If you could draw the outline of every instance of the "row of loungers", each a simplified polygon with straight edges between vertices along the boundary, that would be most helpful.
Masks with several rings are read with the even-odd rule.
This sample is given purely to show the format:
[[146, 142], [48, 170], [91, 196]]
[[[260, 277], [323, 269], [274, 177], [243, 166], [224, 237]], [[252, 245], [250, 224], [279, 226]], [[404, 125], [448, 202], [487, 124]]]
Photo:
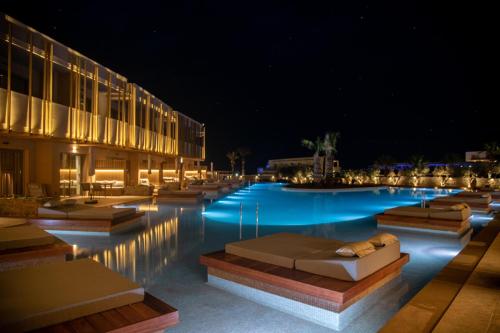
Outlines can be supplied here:
[[216, 199], [221, 195], [235, 190], [241, 186], [240, 183], [206, 183], [204, 184], [189, 184], [187, 190], [181, 190], [173, 189], [167, 186], [159, 189], [156, 198], [157, 202], [170, 203], [179, 203], [194, 204], [202, 202], [205, 199]]
[[285, 233], [281, 233], [255, 239], [226, 244], [225, 250], [201, 256], [199, 261], [208, 268], [208, 283], [214, 286], [324, 326], [338, 330], [343, 328], [368, 308], [376, 303], [377, 298], [387, 294], [398, 299], [405, 291], [396, 281], [392, 283], [400, 274], [402, 266], [409, 261], [409, 255], [400, 251], [400, 244], [396, 237], [388, 234], [378, 235], [367, 242], [347, 243], [335, 240]]
[[71, 261], [64, 261], [65, 255], [71, 253], [72, 247], [28, 222], [20, 225], [19, 220], [0, 218], [0, 332], [66, 332], [70, 331], [101, 332], [157, 332], [177, 324], [179, 319], [177, 310], [148, 294], [138, 285], [90, 259], [82, 259]]
[[443, 197], [439, 197], [430, 202], [430, 208], [448, 208], [457, 204], [461, 203], [465, 203], [471, 207], [472, 211], [484, 213], [490, 213], [492, 210], [491, 204], [492, 202], [492, 198], [490, 193], [473, 192], [461, 192], [456, 195]]
[[440, 209], [432, 208], [408, 207], [398, 207], [386, 210], [384, 213], [376, 215], [378, 226], [404, 228], [435, 231], [452, 234], [460, 236], [467, 232], [471, 229], [470, 218], [471, 220], [471, 208], [466, 204], [459, 204], [449, 207]]

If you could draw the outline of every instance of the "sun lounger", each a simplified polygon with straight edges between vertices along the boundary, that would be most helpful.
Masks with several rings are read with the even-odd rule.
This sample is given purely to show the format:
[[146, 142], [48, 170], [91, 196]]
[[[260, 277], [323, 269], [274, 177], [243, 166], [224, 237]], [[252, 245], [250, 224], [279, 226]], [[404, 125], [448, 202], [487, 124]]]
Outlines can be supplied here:
[[452, 209], [449, 207], [442, 209], [411, 207], [398, 207], [386, 210], [384, 213], [376, 215], [378, 226], [417, 229], [423, 231], [435, 231], [454, 234], [459, 236], [470, 229], [470, 225], [471, 209], [466, 204], [461, 207], [455, 207], [458, 209]]
[[144, 215], [144, 212], [138, 212], [133, 208], [98, 207], [94, 207], [83, 205], [76, 205], [72, 206], [48, 207], [38, 207], [38, 217], [30, 219], [30, 221], [44, 229], [53, 230], [69, 230], [95, 232], [113, 232], [126, 229], [134, 226], [139, 219]]
[[489, 213], [492, 209], [490, 205], [492, 201], [490, 195], [483, 196], [479, 197], [463, 195], [456, 195], [458, 196], [453, 196], [439, 197], [430, 202], [429, 204], [431, 208], [448, 208], [457, 204], [464, 203], [470, 206], [473, 211], [480, 212]]
[[188, 191], [201, 192], [202, 192], [205, 198], [210, 199], [215, 199], [220, 195], [221, 191], [221, 186], [218, 184], [209, 184], [197, 185], [192, 184], [188, 185]]
[[254, 239], [226, 244], [225, 250], [201, 256], [200, 262], [208, 268], [208, 283], [215, 286], [272, 307], [331, 328], [340, 329], [370, 306], [374, 306], [378, 293], [393, 292], [396, 296], [398, 283], [392, 281], [400, 274], [401, 268], [409, 259], [408, 255], [400, 252], [399, 241], [395, 240], [391, 245], [374, 248], [372, 253], [359, 257], [343, 257], [336, 253], [338, 249], [347, 247], [352, 244], [341, 241], [284, 233]]
[[455, 196], [460, 197], [465, 197], [482, 198], [486, 198], [489, 196], [491, 197], [492, 201], [500, 201], [500, 191], [488, 191], [470, 192], [464, 191], [459, 193]]
[[0, 271], [15, 269], [46, 263], [53, 262], [64, 261], [67, 254], [72, 253], [72, 247], [64, 242], [34, 225], [30, 224], [24, 219], [18, 219], [17, 224], [13, 221], [8, 221], [8, 227], [5, 227], [6, 224], [4, 218], [0, 218], [0, 226]]
[[[0, 331], [10, 332], [27, 331], [46, 328], [50, 332], [50, 326], [64, 323], [66, 327], [74, 320], [78, 320], [81, 324], [87, 320], [97, 322], [101, 313], [106, 314], [105, 319], [110, 322], [98, 331], [110, 331], [113, 325], [117, 327], [113, 315], [116, 309], [130, 307], [126, 320], [118, 329], [128, 328], [130, 332], [150, 332], [159, 331], [167, 327], [160, 321], [152, 319], [158, 319], [159, 312], [148, 314], [149, 319], [137, 321], [141, 316], [133, 311], [134, 307], [145, 311], [144, 305], [161, 302], [145, 295], [143, 288], [131, 281], [108, 269], [104, 266], [89, 259], [83, 259], [68, 262], [43, 265], [0, 273], [0, 327]], [[169, 320], [171, 324], [175, 324], [178, 319], [176, 310], [170, 307]]]
[[198, 203], [203, 201], [203, 193], [200, 191], [190, 191], [172, 190], [158, 189], [157, 200], [159, 202], [165, 202], [188, 203]]

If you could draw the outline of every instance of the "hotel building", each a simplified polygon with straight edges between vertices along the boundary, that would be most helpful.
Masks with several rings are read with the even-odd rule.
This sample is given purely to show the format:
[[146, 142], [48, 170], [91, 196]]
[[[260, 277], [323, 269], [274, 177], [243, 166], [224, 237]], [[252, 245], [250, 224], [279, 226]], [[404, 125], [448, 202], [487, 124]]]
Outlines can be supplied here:
[[199, 166], [205, 157], [205, 129], [204, 125], [177, 111], [138, 85], [130, 82], [126, 78], [6, 15], [0, 13], [0, 195], [25, 195], [29, 183], [45, 184], [49, 195], [77, 195], [81, 193], [81, 183], [106, 182], [113, 184], [113, 193], [119, 192], [124, 186], [143, 183], [158, 184], [168, 181], [175, 181], [184, 176], [202, 178], [207, 173]]

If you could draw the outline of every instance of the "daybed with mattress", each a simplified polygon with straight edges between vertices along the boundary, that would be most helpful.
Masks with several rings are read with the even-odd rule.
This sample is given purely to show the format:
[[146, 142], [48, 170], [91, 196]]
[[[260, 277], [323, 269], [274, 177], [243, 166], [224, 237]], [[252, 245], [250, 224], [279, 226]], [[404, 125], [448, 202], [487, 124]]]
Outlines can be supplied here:
[[[82, 259], [68, 262], [47, 264], [0, 273], [0, 332], [23, 332], [35, 330], [39, 332], [50, 332], [80, 330], [87, 326], [87, 330], [93, 327], [96, 331], [103, 332], [119, 330], [130, 332], [157, 332], [174, 325], [178, 322], [178, 312], [166, 304], [145, 293], [142, 287], [90, 259]], [[127, 314], [124, 321], [122, 314]]]
[[61, 240], [34, 225], [28, 223], [26, 219], [4, 218], [0, 218], [0, 271], [15, 269], [51, 262], [65, 261], [66, 255], [72, 253], [72, 247]]
[[96, 207], [74, 204], [76, 205], [50, 205], [38, 208], [38, 217], [29, 219], [31, 222], [46, 230], [76, 231], [109, 233], [124, 230], [137, 225], [137, 221], [144, 215], [144, 212], [137, 212], [135, 208]]
[[471, 210], [469, 206], [465, 204], [458, 204], [442, 209], [411, 207], [398, 207], [386, 210], [381, 214], [376, 215], [378, 226], [416, 229], [423, 231], [433, 231], [453, 234], [459, 236], [465, 233], [471, 228], [470, 224]]
[[492, 200], [490, 194], [484, 194], [480, 196], [458, 195], [454, 196], [438, 197], [429, 203], [430, 208], [448, 208], [457, 204], [464, 203], [468, 205], [473, 211], [477, 212], [488, 213], [492, 211], [491, 204]]
[[175, 203], [198, 203], [203, 201], [203, 193], [200, 191], [185, 191], [179, 190], [159, 189], [157, 196], [157, 202], [161, 202], [168, 203], [170, 202]]
[[201, 256], [200, 262], [208, 268], [208, 282], [215, 286], [300, 317], [334, 329], [341, 329], [357, 316], [361, 315], [365, 308], [372, 305], [381, 294], [390, 292], [398, 297], [401, 284], [389, 282], [398, 276], [402, 267], [409, 259], [408, 254], [400, 253], [400, 244], [396, 237], [388, 234], [381, 234], [369, 241], [352, 243], [288, 233], [281, 233], [254, 239], [225, 244], [225, 250]]

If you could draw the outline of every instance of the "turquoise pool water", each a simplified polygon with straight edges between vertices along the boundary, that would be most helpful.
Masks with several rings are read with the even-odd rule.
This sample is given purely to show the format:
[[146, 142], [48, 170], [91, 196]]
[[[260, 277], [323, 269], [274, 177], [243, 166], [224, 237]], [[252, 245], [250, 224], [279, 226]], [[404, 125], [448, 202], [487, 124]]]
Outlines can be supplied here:
[[225, 197], [209, 206], [203, 214], [208, 220], [220, 222], [231, 223], [254, 224], [265, 225], [279, 225], [286, 226], [309, 225], [350, 221], [368, 217], [393, 207], [420, 204], [422, 200], [430, 200], [438, 196], [449, 195], [457, 190], [411, 189], [391, 188], [349, 192], [307, 192], [287, 191], [282, 184], [255, 184]]
[[[307, 332], [332, 332], [326, 328], [206, 285], [206, 269], [199, 264], [199, 255], [222, 249], [226, 243], [242, 239], [247, 239], [279, 232], [289, 232], [356, 242], [380, 233], [373, 215], [387, 208], [402, 204], [418, 204], [421, 199], [419, 192], [406, 189], [392, 192], [385, 190], [351, 193], [321, 194], [284, 192], [279, 184], [256, 184], [233, 193], [213, 202], [207, 201], [197, 205], [172, 205], [147, 202], [131, 206], [146, 212], [138, 228], [110, 236], [58, 235], [74, 247], [74, 258], [91, 257], [143, 286], [145, 290], [180, 310], [181, 323], [168, 332], [225, 332], [229, 333], [270, 332], [302, 333]], [[397, 288], [398, 293], [386, 298], [381, 298], [377, 305], [363, 313], [343, 331], [369, 333], [375, 332], [438, 272], [464, 245], [467, 239], [398, 230], [390, 230], [401, 240], [401, 250], [410, 254], [410, 262], [404, 266]], [[474, 215], [473, 226], [478, 227], [492, 219], [486, 215]], [[442, 191], [424, 190], [427, 199], [447, 193]], [[243, 222], [240, 234], [239, 217], [239, 206], [242, 201], [244, 208]], [[255, 224], [255, 209], [259, 201], [259, 228]]]

